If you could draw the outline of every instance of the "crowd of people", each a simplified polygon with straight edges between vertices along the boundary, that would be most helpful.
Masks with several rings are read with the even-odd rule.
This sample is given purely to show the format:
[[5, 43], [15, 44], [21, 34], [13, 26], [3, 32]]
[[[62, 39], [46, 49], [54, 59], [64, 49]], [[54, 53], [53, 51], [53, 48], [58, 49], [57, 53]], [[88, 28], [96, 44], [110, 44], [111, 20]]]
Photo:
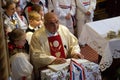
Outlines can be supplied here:
[[7, 43], [8, 43], [8, 53], [10, 60], [10, 62], [11, 76], [13, 80], [40, 80], [40, 75], [38, 70], [40, 70], [46, 67], [47, 65], [52, 64], [58, 64], [65, 63], [67, 58], [84, 58], [84, 57], [80, 52], [80, 47], [78, 41], [80, 34], [85, 23], [92, 21], [93, 21], [95, 6], [96, 8], [96, 0], [29, 0], [5, 0], [7, 1], [2, 0], [3, 6], [2, 4], [4, 29]]

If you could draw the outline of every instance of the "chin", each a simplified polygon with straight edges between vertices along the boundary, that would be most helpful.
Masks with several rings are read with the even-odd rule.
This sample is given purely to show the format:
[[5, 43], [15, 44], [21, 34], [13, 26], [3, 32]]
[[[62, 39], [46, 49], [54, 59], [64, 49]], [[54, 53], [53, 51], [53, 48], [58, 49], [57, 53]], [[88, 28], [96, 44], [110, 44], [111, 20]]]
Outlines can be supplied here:
[[50, 33], [55, 34], [57, 32], [52, 32]]

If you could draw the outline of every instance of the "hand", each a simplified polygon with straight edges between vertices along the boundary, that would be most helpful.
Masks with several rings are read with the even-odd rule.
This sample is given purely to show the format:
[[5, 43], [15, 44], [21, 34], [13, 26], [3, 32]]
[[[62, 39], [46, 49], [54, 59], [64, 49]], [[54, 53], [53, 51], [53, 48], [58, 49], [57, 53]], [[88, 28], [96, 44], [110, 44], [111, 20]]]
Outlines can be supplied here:
[[84, 59], [84, 56], [81, 54], [76, 53], [72, 55], [72, 58], [80, 59], [78, 58], [83, 59]]
[[65, 17], [65, 19], [69, 20], [71, 18], [71, 14], [69, 12]]
[[57, 58], [51, 63], [54, 64], [61, 64], [66, 62], [66, 59], [62, 58]]
[[87, 10], [86, 15], [90, 16], [92, 14], [90, 13], [92, 12], [88, 11]]

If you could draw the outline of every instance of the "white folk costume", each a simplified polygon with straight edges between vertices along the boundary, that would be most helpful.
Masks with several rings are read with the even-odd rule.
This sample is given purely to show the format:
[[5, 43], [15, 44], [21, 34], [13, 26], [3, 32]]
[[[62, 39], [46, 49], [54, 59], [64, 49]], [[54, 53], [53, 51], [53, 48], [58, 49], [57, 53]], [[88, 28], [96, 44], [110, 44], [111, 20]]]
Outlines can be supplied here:
[[56, 0], [48, 0], [48, 12], [54, 12], [55, 7], [56, 3]]
[[17, 13], [16, 12], [11, 16], [10, 17], [5, 13], [4, 12], [3, 16], [4, 21], [5, 29], [6, 32], [10, 32], [14, 29], [17, 28], [26, 29], [26, 27], [27, 27], [25, 23], [23, 23], [21, 19], [19, 17]]
[[38, 68], [40, 68], [48, 65], [52, 63], [56, 58], [56, 57], [65, 58], [70, 58], [71, 56], [71, 54], [78, 53], [80, 53], [80, 47], [79, 47], [77, 38], [64, 26], [63, 25], [59, 25], [59, 27], [58, 31], [54, 34], [49, 33], [45, 28], [46, 27], [43, 27], [35, 32], [32, 37], [31, 41], [30, 48], [31, 59], [36, 71], [38, 71]]
[[[65, 25], [70, 31], [71, 32], [74, 34], [73, 22], [72, 17], [73, 16], [75, 15], [76, 6], [75, 5], [75, 1], [73, 0], [51, 0], [54, 6], [54, 11], [58, 16], [60, 24]], [[71, 14], [71, 18], [69, 19], [64, 18], [69, 14]]]
[[[96, 7], [96, 0], [75, 0], [77, 8], [76, 6], [76, 12], [77, 26], [77, 36], [79, 37], [82, 30], [82, 26], [83, 27], [85, 23], [92, 21], [93, 21], [94, 13], [94, 11]], [[88, 11], [92, 14], [88, 15], [90, 16], [86, 15], [86, 12], [88, 12]]]
[[22, 53], [17, 53], [10, 58], [11, 66], [12, 76], [12, 80], [24, 80], [25, 77], [25, 80], [32, 80], [32, 76], [31, 78], [33, 71], [33, 66], [31, 64], [30, 65], [29, 58], [28, 54], [24, 53], [20, 52]]
[[19, 4], [22, 9], [23, 10], [29, 0], [19, 0]]

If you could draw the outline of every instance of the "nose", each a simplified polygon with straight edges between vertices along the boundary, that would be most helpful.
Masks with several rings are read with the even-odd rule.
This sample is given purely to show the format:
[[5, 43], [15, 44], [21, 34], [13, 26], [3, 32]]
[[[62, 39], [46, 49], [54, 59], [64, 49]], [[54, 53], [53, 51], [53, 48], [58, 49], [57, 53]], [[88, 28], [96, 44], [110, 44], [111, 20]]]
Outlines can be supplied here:
[[59, 24], [57, 23], [56, 23], [51, 24], [55, 27]]

